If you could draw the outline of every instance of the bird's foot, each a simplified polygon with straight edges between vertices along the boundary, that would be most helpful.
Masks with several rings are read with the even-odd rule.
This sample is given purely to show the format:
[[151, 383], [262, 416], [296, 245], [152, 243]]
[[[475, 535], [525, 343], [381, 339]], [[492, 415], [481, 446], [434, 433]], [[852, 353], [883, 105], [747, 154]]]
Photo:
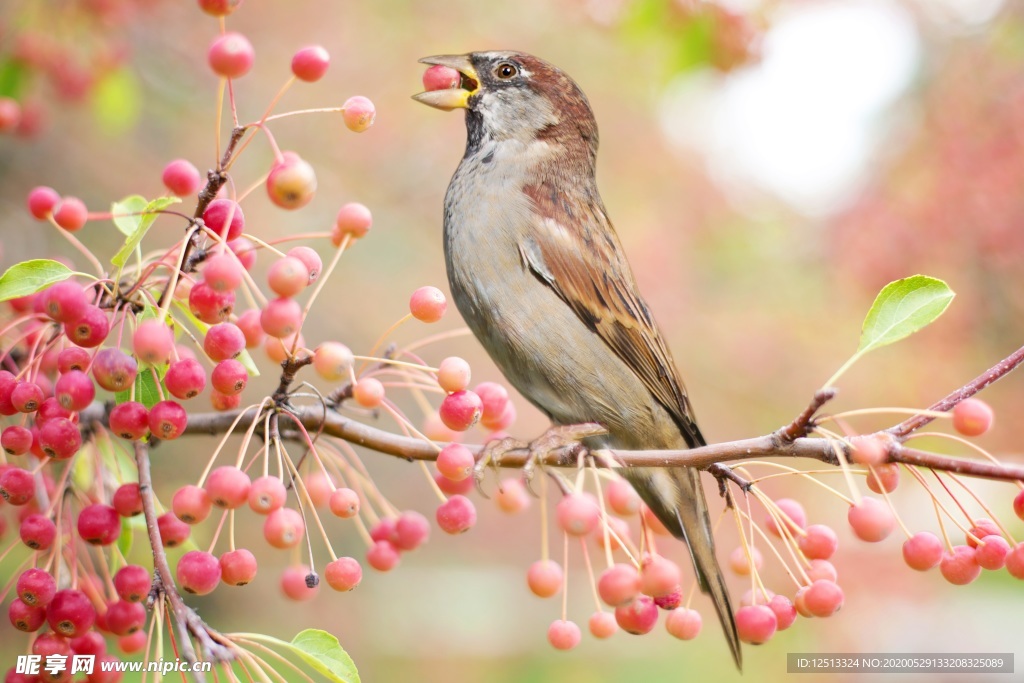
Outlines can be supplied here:
[[527, 443], [511, 437], [490, 440], [484, 445], [479, 459], [476, 463], [473, 470], [474, 483], [479, 494], [485, 498], [490, 498], [484, 491], [482, 484], [488, 464], [496, 470], [500, 465], [502, 457], [508, 452], [528, 447]]
[[570, 425], [560, 425], [552, 427], [539, 437], [530, 443], [528, 449], [529, 453], [527, 460], [522, 469], [527, 490], [534, 496], [538, 495], [533, 491], [531, 484], [538, 462], [542, 462], [545, 457], [553, 451], [564, 448], [572, 449], [571, 457], [574, 461], [588, 452], [586, 448], [581, 441], [586, 438], [606, 434], [608, 429], [597, 423], [582, 423]]

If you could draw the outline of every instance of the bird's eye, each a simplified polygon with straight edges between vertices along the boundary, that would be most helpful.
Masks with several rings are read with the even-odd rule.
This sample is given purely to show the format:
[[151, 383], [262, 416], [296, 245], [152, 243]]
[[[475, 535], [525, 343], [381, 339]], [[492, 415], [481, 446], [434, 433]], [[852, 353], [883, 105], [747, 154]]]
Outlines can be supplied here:
[[503, 62], [495, 67], [494, 73], [497, 78], [504, 80], [510, 79], [518, 75], [519, 71], [518, 67], [514, 64], [509, 62]]

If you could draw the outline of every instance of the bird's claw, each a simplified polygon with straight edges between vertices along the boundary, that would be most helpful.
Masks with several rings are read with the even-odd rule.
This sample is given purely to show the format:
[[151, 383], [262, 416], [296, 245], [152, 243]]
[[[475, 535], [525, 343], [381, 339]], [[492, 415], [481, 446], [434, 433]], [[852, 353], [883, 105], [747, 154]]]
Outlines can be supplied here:
[[510, 451], [527, 447], [526, 443], [510, 437], [495, 439], [485, 444], [481, 452], [481, 456], [474, 466], [473, 473], [474, 483], [478, 493], [486, 499], [490, 498], [485, 492], [482, 485], [486, 467], [489, 465], [496, 469], [500, 466], [500, 461], [503, 456]]
[[573, 459], [577, 458], [589, 452], [581, 442], [585, 438], [607, 434], [607, 428], [597, 423], [581, 423], [579, 424], [554, 426], [529, 444], [527, 460], [522, 469], [525, 487], [529, 493], [535, 497], [539, 497], [532, 487], [531, 483], [538, 463], [543, 463], [543, 458], [553, 451], [567, 447], [573, 447]]

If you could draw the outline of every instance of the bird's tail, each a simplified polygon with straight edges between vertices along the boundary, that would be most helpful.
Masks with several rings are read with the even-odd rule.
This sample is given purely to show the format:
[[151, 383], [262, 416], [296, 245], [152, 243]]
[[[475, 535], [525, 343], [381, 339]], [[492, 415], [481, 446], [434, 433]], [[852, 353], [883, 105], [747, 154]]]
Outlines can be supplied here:
[[632, 483], [641, 497], [665, 526], [678, 538], [687, 544], [701, 590], [711, 597], [738, 669], [742, 667], [742, 652], [728, 592], [722, 571], [717, 560], [709, 512], [698, 470], [693, 468], [679, 468], [648, 470], [644, 481], [635, 481], [627, 467], [623, 472]]

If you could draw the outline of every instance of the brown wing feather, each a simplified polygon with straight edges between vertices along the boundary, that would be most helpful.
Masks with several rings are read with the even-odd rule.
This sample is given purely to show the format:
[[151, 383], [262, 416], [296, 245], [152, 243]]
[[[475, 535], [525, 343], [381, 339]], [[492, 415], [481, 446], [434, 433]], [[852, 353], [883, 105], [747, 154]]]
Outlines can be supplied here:
[[[645, 303], [641, 297], [617, 236], [599, 200], [592, 200], [587, 205], [571, 207], [550, 184], [526, 188], [526, 194], [531, 197], [544, 221], [533, 234], [532, 242], [520, 246], [524, 261], [540, 280], [552, 288], [575, 312], [641, 379], [654, 397], [672, 416], [690, 447], [704, 445], [704, 440], [694, 420], [686, 393], [671, 356]], [[571, 224], [581, 227], [581, 233], [573, 232], [563, 227]]]

